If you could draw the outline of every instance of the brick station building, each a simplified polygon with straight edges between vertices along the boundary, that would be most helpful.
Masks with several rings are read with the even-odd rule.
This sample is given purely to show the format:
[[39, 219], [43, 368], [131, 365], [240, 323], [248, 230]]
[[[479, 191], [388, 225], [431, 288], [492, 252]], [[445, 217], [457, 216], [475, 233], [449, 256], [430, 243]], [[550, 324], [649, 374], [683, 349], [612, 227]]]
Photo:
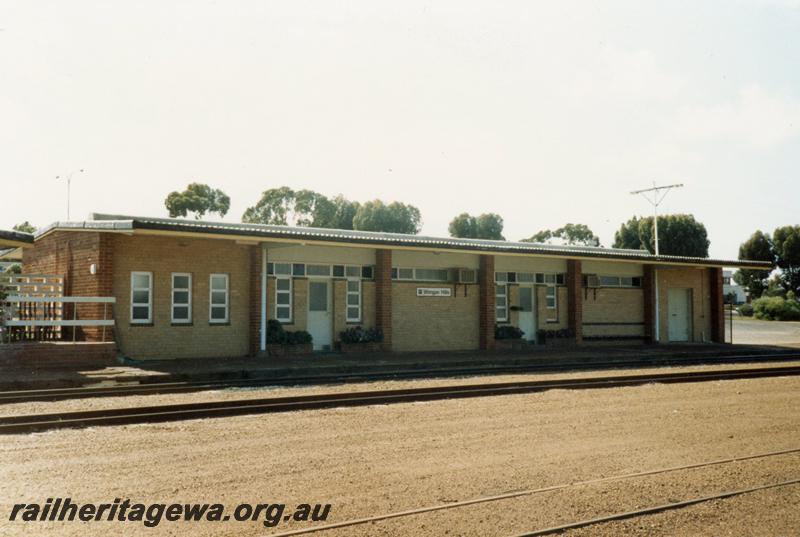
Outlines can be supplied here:
[[[88, 221], [55, 223], [37, 233], [33, 247], [24, 249], [24, 273], [63, 274], [65, 295], [116, 297], [114, 337], [122, 355], [136, 359], [235, 357], [265, 353], [267, 319], [277, 319], [288, 330], [309, 330], [316, 350], [336, 349], [340, 332], [351, 326], [382, 329], [384, 351], [435, 351], [495, 349], [495, 326], [519, 326], [530, 345], [564, 339], [579, 344], [610, 340], [638, 342], [724, 342], [722, 266], [770, 268], [768, 263], [650, 255], [645, 251], [421, 236], [384, 233], [94, 214]], [[81, 337], [90, 341], [95, 335], [88, 329]]]

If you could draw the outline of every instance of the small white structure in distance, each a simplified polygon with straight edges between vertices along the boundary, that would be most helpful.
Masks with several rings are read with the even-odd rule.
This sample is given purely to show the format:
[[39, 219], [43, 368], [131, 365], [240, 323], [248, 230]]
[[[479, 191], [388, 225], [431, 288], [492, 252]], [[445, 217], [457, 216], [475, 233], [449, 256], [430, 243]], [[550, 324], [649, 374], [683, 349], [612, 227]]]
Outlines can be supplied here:
[[[723, 296], [728, 297], [728, 295], [734, 295], [733, 303], [738, 304], [744, 304], [747, 300], [747, 296], [744, 288], [736, 283], [733, 278], [734, 271], [730, 270], [723, 270]], [[728, 301], [727, 297], [725, 301]]]

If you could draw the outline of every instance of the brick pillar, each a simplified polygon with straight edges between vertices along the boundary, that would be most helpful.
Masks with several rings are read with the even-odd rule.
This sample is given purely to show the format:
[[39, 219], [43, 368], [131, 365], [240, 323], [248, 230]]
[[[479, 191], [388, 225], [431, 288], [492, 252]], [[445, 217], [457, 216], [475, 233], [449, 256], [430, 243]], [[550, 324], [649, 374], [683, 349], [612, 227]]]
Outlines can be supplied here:
[[568, 298], [568, 328], [574, 335], [576, 344], [579, 344], [583, 342], [582, 329], [583, 297], [582, 280], [582, 264], [580, 260], [567, 260], [567, 275], [566, 279]]
[[384, 249], [376, 249], [375, 284], [375, 305], [376, 327], [382, 331], [383, 335], [382, 349], [385, 351], [392, 351], [392, 281], [391, 277], [392, 261], [392, 251]]
[[644, 335], [646, 343], [655, 343], [655, 271], [653, 265], [643, 265], [643, 276], [642, 287], [644, 295], [643, 300]]
[[[99, 233], [99, 245], [97, 259], [97, 272], [96, 276], [97, 280], [97, 296], [102, 297], [113, 297], [113, 279], [114, 235], [110, 233]], [[102, 326], [96, 329], [94, 337], [94, 341], [116, 341], [116, 335], [114, 332], [114, 327], [106, 327], [104, 332]], [[115, 318], [115, 314], [114, 310], [115, 304], [97, 304], [97, 319], [111, 319]]]
[[722, 268], [707, 268], [709, 281], [710, 297], [711, 331], [711, 341], [718, 343], [725, 343], [725, 319]]
[[249, 258], [250, 262], [249, 271], [249, 354], [256, 357], [260, 352], [261, 314], [262, 274], [262, 249], [260, 245], [249, 247]]
[[[113, 235], [109, 233], [87, 233], [66, 241], [68, 254], [66, 259], [64, 291], [64, 296], [84, 296], [107, 297], [113, 296]], [[72, 320], [77, 310], [77, 320], [103, 320], [105, 314], [105, 319], [114, 319], [114, 305], [97, 303], [87, 304], [63, 304], [63, 319]], [[96, 342], [102, 341], [105, 333], [105, 341], [114, 341], [113, 327], [98, 327], [84, 326], [62, 329], [65, 339], [72, 340], [72, 331], [75, 330], [76, 340]], [[91, 265], [95, 265], [95, 274], [91, 274]]]
[[494, 277], [495, 271], [495, 259], [493, 255], [480, 255], [479, 283], [479, 342], [481, 350], [494, 350], [495, 346], [494, 331], [496, 319], [496, 298]]

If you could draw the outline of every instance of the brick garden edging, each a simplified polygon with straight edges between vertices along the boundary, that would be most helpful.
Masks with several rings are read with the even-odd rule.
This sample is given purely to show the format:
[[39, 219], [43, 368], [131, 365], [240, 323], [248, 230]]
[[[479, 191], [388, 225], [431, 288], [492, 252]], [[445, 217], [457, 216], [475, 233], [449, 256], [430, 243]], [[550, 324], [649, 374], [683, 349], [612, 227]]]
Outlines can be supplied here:
[[88, 369], [105, 367], [116, 363], [117, 345], [113, 342], [80, 342], [76, 343], [64, 342], [24, 342], [0, 345], [0, 367], [20, 367], [42, 369], [54, 369], [65, 368], [77, 370], [84, 368]]
[[383, 347], [381, 342], [372, 342], [352, 343], [340, 342], [338, 348], [339, 351], [346, 354], [351, 353], [380, 353]]
[[529, 345], [527, 341], [523, 339], [496, 339], [494, 346], [496, 351], [501, 351], [522, 350], [527, 349]]
[[309, 355], [313, 353], [313, 347], [312, 343], [307, 343], [305, 344], [295, 344], [291, 345], [275, 344], [267, 344], [266, 346], [268, 354], [272, 356], [290, 356]]

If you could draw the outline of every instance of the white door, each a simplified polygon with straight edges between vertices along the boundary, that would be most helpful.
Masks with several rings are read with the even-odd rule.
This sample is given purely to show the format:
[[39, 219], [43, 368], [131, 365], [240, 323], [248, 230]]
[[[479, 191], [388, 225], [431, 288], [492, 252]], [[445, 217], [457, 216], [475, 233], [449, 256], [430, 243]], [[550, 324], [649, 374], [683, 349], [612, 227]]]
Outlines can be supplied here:
[[329, 280], [315, 280], [311, 279], [309, 283], [308, 330], [313, 339], [312, 343], [315, 350], [330, 350], [332, 343], [332, 318], [331, 295], [332, 287]]
[[535, 342], [537, 338], [537, 332], [535, 308], [535, 298], [534, 287], [521, 285], [519, 288], [519, 305], [518, 318], [519, 328], [524, 332], [523, 339]]
[[690, 341], [691, 331], [691, 302], [692, 290], [683, 288], [670, 288], [668, 291], [668, 329], [669, 341], [674, 342], [686, 342]]

